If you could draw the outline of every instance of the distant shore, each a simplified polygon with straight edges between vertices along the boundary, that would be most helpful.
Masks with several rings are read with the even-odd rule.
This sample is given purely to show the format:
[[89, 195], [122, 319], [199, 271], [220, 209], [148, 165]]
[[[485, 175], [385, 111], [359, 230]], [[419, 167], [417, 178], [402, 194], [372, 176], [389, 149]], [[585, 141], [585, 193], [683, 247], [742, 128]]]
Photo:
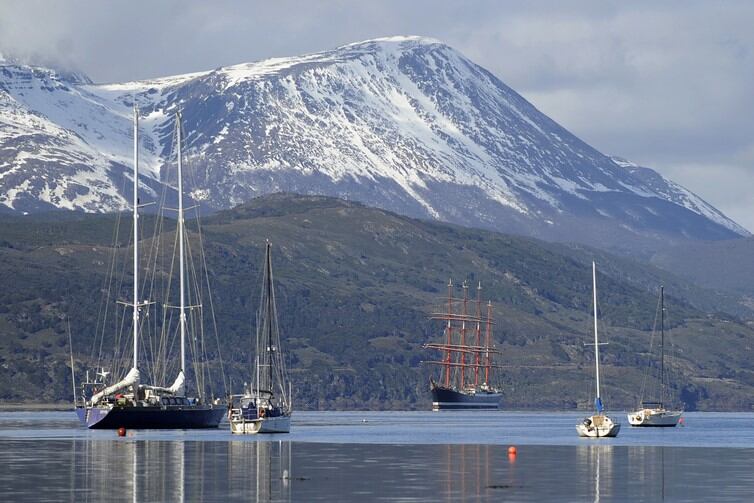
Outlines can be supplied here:
[[[39, 402], [0, 402], [0, 412], [45, 411], [74, 411], [73, 403], [69, 402], [41, 403]], [[366, 408], [335, 408], [313, 409], [305, 408], [297, 409], [301, 412], [311, 412], [334, 411], [354, 413], [359, 412], [415, 412], [430, 411], [431, 407], [419, 408], [388, 408], [382, 409], [376, 408], [372, 409]], [[511, 413], [578, 413], [590, 411], [588, 407], [568, 409], [548, 408], [515, 408], [502, 408], [501, 411]], [[754, 405], [749, 409], [724, 409], [684, 411], [689, 412], [730, 413], [749, 413], [754, 412]], [[629, 411], [618, 408], [613, 410], [614, 413], [625, 413]]]
[[23, 411], [73, 411], [73, 404], [69, 402], [49, 403], [21, 402], [0, 402], [0, 411], [10, 412]]

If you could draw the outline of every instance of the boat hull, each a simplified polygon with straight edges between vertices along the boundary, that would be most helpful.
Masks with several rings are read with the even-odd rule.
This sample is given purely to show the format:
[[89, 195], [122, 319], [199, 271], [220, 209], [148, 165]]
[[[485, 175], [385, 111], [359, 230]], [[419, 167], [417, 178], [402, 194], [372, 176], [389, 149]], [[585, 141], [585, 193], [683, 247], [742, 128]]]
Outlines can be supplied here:
[[576, 425], [576, 429], [580, 437], [593, 438], [607, 438], [616, 437], [620, 430], [620, 424], [614, 422], [607, 416], [590, 416], [580, 423]]
[[128, 429], [194, 429], [217, 428], [226, 414], [227, 409], [223, 406], [190, 406], [179, 408], [155, 407], [93, 407], [85, 408], [79, 406], [76, 410], [78, 416], [83, 425], [90, 429], [118, 429], [122, 427]]
[[290, 433], [290, 429], [291, 415], [280, 416], [252, 419], [246, 419], [242, 417], [230, 420], [230, 428], [232, 433], [237, 434], [281, 433]]
[[631, 426], [642, 427], [676, 427], [682, 415], [681, 411], [671, 411], [655, 409], [645, 409], [634, 412], [628, 414], [628, 420]]
[[476, 392], [463, 392], [435, 385], [431, 388], [432, 398], [432, 407], [434, 411], [443, 410], [499, 410], [502, 394], [498, 392], [484, 391], [477, 390]]

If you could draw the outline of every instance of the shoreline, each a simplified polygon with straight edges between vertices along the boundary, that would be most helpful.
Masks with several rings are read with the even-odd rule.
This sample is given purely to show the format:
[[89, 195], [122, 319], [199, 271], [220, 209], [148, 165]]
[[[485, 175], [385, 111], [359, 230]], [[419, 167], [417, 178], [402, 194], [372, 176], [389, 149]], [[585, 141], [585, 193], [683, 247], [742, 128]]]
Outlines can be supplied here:
[[0, 403], [0, 412], [12, 412], [35, 411], [74, 411], [74, 407], [72, 403], [64, 403], [66, 402], [52, 404], [46, 403], [40, 403], [32, 402], [28, 403], [20, 402], [11, 402], [7, 403]]
[[[0, 402], [0, 412], [45, 411], [75, 411], [73, 403], [69, 402], [46, 403], [34, 402]], [[440, 414], [462, 412], [474, 412], [469, 410], [449, 411], [433, 411], [429, 409], [368, 409], [299, 409], [298, 412], [334, 412], [351, 413], [410, 412], [432, 412]], [[571, 409], [527, 408], [502, 408], [496, 411], [484, 411], [488, 412], [496, 412], [519, 413], [525, 414], [532, 413], [588, 413], [592, 409]], [[754, 413], [754, 406], [752, 409], [708, 410], [701, 410], [683, 411], [684, 414], [693, 413]], [[612, 409], [611, 414], [625, 414], [629, 410]]]

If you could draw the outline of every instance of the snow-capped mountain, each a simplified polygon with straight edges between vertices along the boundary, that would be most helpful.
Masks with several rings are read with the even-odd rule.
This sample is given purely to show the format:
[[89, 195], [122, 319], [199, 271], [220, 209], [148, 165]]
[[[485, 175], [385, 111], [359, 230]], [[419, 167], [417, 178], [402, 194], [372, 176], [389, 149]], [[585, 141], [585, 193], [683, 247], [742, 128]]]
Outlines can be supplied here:
[[132, 143], [131, 118], [134, 99], [141, 110], [143, 182], [153, 194], [173, 179], [173, 113], [182, 109], [192, 197], [212, 208], [227, 208], [261, 194], [282, 191], [340, 196], [410, 215], [560, 240], [586, 241], [614, 247], [640, 235], [651, 240], [728, 238], [749, 233], [698, 197], [651, 170], [606, 157], [555, 123], [490, 73], [439, 41], [418, 37], [397, 37], [360, 42], [316, 54], [237, 65], [205, 72], [122, 84], [94, 84], [83, 76], [0, 62], [0, 205], [18, 211], [33, 211], [50, 206], [95, 211], [126, 209]]
[[703, 216], [710, 220], [730, 229], [739, 234], [745, 236], [750, 235], [749, 231], [732, 221], [721, 212], [695, 194], [680, 185], [665, 178], [651, 168], [645, 167], [616, 156], [610, 158], [618, 165], [629, 171], [632, 175], [641, 180], [658, 196]]

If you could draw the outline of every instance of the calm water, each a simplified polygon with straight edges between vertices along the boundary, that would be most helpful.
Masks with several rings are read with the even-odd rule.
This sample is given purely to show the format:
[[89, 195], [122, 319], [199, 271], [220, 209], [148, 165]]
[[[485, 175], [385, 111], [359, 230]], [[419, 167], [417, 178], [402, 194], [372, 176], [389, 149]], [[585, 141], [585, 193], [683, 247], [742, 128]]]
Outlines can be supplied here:
[[[563, 413], [459, 412], [299, 412], [294, 415], [293, 434], [273, 436], [231, 436], [226, 428], [206, 431], [130, 431], [126, 438], [120, 438], [112, 431], [90, 431], [79, 426], [72, 412], [0, 413], [0, 499], [8, 501], [524, 501], [751, 501], [754, 493], [754, 414], [687, 413], [684, 426], [673, 429], [631, 429], [622, 417], [623, 429], [617, 439], [590, 440], [577, 438], [574, 427], [582, 414]], [[506, 451], [509, 445], [516, 445], [519, 453], [511, 459]]]

